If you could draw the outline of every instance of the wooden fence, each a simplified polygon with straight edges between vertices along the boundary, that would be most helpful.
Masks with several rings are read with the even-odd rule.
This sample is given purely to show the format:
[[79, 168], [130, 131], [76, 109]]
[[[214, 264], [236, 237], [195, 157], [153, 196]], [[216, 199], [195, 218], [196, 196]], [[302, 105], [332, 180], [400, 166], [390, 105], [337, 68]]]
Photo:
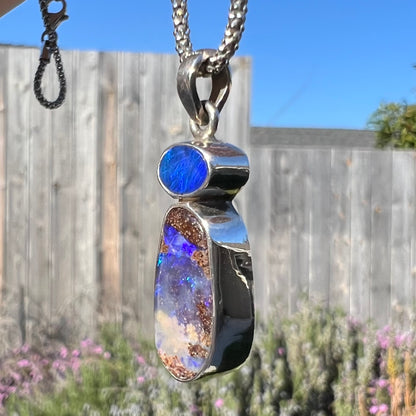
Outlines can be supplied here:
[[[190, 139], [187, 116], [177, 96], [176, 85], [177, 58], [173, 55], [64, 51], [63, 60], [68, 82], [68, 96], [64, 106], [52, 112], [41, 107], [33, 96], [32, 82], [39, 55], [38, 49], [1, 46], [0, 51], [0, 272], [0, 285], [8, 312], [29, 335], [44, 330], [59, 332], [61, 327], [76, 324], [84, 335], [102, 315], [122, 318], [127, 331], [141, 328], [145, 334], [152, 334], [154, 268], [161, 224], [164, 212], [172, 202], [157, 183], [156, 167], [162, 151], [173, 143]], [[218, 136], [247, 148], [249, 139], [250, 58], [233, 59], [233, 89], [221, 119]], [[52, 65], [44, 84], [56, 86], [56, 76]], [[208, 85], [201, 85], [201, 91], [207, 90]], [[46, 322], [53, 324], [44, 328]]]
[[407, 151], [377, 150], [373, 148], [374, 138], [371, 133], [350, 131], [333, 132], [333, 137], [325, 138], [326, 131], [280, 129], [278, 137], [263, 129], [253, 129], [251, 154], [253, 175], [250, 196], [253, 200], [248, 209], [253, 255], [256, 262], [257, 304], [259, 310], [266, 312], [278, 304], [282, 311], [294, 312], [301, 293], [332, 306], [339, 306], [352, 315], [363, 320], [372, 318], [380, 325], [388, 324], [391, 320], [405, 322], [414, 309], [416, 296], [416, 164], [416, 153]]
[[[64, 51], [63, 57], [68, 83], [68, 96], [64, 106], [52, 112], [41, 108], [32, 94], [32, 80], [39, 54], [37, 49], [0, 46], [0, 270], [1, 304], [11, 318], [19, 324], [21, 333], [35, 334], [42, 330], [59, 332], [72, 325], [83, 335], [92, 329], [100, 317], [122, 320], [126, 330], [152, 334], [154, 264], [163, 214], [172, 201], [157, 184], [156, 166], [162, 151], [171, 144], [189, 138], [188, 119], [176, 95], [177, 57], [168, 55]], [[377, 151], [369, 147], [321, 140], [319, 145], [306, 133], [301, 142], [280, 140], [270, 129], [264, 137], [253, 133], [250, 140], [249, 113], [251, 63], [249, 58], [233, 59], [233, 89], [220, 121], [218, 137], [246, 149], [251, 157], [252, 177], [236, 202], [246, 221], [253, 249], [256, 305], [261, 315], [266, 316], [278, 305], [283, 312], [295, 310], [297, 302], [303, 293], [332, 305], [338, 305], [359, 318], [374, 317], [380, 325], [411, 310], [415, 297], [415, 154], [410, 152]], [[47, 77], [47, 85], [55, 85], [55, 74], [51, 70]], [[325, 130], [318, 134], [325, 138]]]

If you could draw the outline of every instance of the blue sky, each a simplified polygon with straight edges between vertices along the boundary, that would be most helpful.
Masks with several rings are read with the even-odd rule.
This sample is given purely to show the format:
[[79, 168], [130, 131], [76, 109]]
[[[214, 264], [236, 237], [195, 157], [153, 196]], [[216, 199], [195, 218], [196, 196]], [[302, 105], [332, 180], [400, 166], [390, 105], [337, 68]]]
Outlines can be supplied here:
[[[416, 71], [411, 66], [416, 63], [416, 0], [251, 0], [244, 34], [238, 54], [252, 57], [253, 66], [252, 89], [252, 124], [266, 126], [351, 128], [365, 128], [369, 116], [382, 101], [399, 101], [416, 102]], [[71, 49], [174, 53], [171, 16], [171, 3], [167, 0], [127, 0], [120, 2], [101, 0], [67, 0], [70, 19], [59, 27], [59, 43], [62, 48]], [[228, 0], [189, 0], [191, 35], [195, 49], [218, 47], [223, 34], [229, 4]], [[28, 0], [0, 20], [0, 43], [6, 43], [39, 46], [43, 27], [37, 0]]]

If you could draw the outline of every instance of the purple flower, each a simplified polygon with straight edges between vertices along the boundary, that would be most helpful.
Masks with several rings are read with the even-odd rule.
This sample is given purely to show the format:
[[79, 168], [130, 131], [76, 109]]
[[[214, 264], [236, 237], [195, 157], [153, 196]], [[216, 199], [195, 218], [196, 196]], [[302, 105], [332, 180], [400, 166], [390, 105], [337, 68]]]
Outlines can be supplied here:
[[93, 345], [93, 341], [91, 339], [87, 338], [87, 339], [82, 340], [80, 344], [82, 348], [86, 349], [92, 346]]
[[278, 354], [279, 356], [283, 356], [285, 353], [285, 349], [283, 347], [279, 347], [278, 350]]
[[61, 359], [62, 358], [64, 359], [67, 358], [68, 354], [68, 351], [66, 347], [61, 347], [60, 352]]
[[359, 328], [360, 324], [360, 321], [352, 316], [349, 316], [348, 318], [348, 322], [349, 326], [353, 329]]
[[14, 371], [10, 371], [10, 373], [9, 373], [12, 378], [17, 382], [21, 381], [22, 378], [20, 374]]
[[224, 400], [222, 398], [218, 398], [215, 402], [215, 407], [217, 408], [221, 408], [224, 404]]
[[63, 373], [66, 371], [66, 363], [62, 361], [58, 360], [55, 360], [52, 365], [52, 367], [58, 371], [58, 372]]
[[74, 373], [77, 373], [79, 370], [81, 364], [80, 360], [76, 357], [73, 357], [71, 360], [71, 368]]
[[138, 376], [140, 377], [137, 377], [137, 381], [140, 385], [141, 384], [145, 381], [145, 378], [142, 376]]
[[6, 394], [11, 395], [9, 394], [14, 394], [16, 392], [17, 388], [14, 386], [8, 386], [6, 389]]
[[389, 338], [383, 335], [379, 334], [378, 337], [379, 346], [383, 349], [387, 349], [389, 345]]
[[383, 403], [384, 404], [380, 404], [379, 409], [380, 412], [384, 413], [388, 412], [389, 408], [388, 410], [388, 405]]
[[24, 367], [28, 367], [32, 364], [26, 359], [22, 359], [17, 362], [18, 367], [22, 368]]
[[374, 405], [370, 407], [369, 412], [371, 414], [377, 414], [379, 410], [379, 406]]
[[103, 353], [104, 351], [102, 347], [100, 346], [95, 346], [92, 350], [92, 352], [98, 355], [104, 354]]
[[76, 349], [72, 351], [72, 357], [79, 357], [81, 354], [79, 350], [77, 349]]
[[396, 347], [400, 347], [401, 346], [409, 343], [410, 339], [409, 335], [407, 334], [399, 334], [395, 336], [395, 343]]
[[146, 362], [143, 356], [139, 355], [136, 355], [136, 359], [137, 363], [142, 365], [146, 364]]
[[381, 379], [377, 380], [377, 386], [382, 389], [388, 386], [389, 383], [388, 380], [384, 379]]
[[103, 358], [108, 360], [109, 358], [110, 360], [111, 356], [110, 352], [106, 351], [103, 353]]

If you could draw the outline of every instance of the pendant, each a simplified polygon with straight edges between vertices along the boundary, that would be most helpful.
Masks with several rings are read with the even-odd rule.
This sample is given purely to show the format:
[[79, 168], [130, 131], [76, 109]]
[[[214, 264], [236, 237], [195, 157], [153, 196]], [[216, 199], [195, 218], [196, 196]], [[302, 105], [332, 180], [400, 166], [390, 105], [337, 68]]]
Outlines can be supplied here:
[[203, 51], [183, 62], [178, 71], [178, 87], [181, 99], [188, 98], [185, 107], [191, 115], [191, 129], [195, 140], [170, 146], [162, 155], [158, 169], [158, 179], [165, 191], [180, 201], [170, 207], [165, 216], [162, 229], [156, 268], [155, 289], [155, 343], [162, 363], [174, 378], [180, 381], [191, 381], [207, 375], [228, 371], [241, 365], [249, 355], [254, 334], [254, 311], [252, 289], [253, 282], [250, 249], [245, 225], [232, 204], [232, 200], [249, 178], [249, 166], [246, 154], [235, 146], [218, 141], [214, 136], [218, 120], [219, 110], [227, 96], [230, 82], [228, 68], [213, 79], [213, 92], [209, 100], [201, 103], [196, 93], [195, 80], [200, 67], [210, 52]]

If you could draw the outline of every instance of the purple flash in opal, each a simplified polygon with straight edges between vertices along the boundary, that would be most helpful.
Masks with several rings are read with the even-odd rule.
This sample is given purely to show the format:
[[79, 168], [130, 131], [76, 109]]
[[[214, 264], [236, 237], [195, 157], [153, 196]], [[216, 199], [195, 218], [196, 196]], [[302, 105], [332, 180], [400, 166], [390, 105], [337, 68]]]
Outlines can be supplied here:
[[183, 195], [192, 193], [199, 189], [205, 182], [208, 176], [208, 166], [202, 154], [196, 149], [189, 146], [179, 145], [171, 148], [164, 154], [160, 162], [159, 169], [159, 177], [164, 186], [171, 192], [178, 195]]
[[176, 378], [185, 381], [193, 378], [204, 369], [210, 351], [212, 330], [213, 304], [212, 284], [207, 261], [207, 241], [204, 230], [195, 217], [191, 212], [183, 208], [176, 207], [171, 210], [166, 217], [157, 264], [155, 288], [155, 336], [157, 349], [163, 363]]

